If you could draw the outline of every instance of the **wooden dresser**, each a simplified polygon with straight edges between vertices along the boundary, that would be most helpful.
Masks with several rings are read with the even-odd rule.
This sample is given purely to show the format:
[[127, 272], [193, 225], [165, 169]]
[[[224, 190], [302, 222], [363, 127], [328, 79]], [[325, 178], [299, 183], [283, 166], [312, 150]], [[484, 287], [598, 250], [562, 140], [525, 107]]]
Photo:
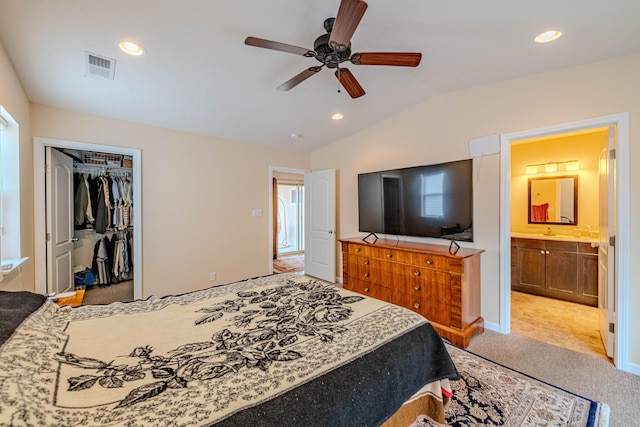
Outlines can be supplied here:
[[343, 284], [344, 288], [411, 309], [421, 314], [429, 320], [440, 335], [459, 347], [467, 347], [472, 337], [484, 331], [484, 322], [481, 316], [480, 291], [480, 255], [484, 250], [460, 248], [455, 255], [449, 254], [449, 246], [380, 239], [372, 243], [368, 243], [359, 238], [341, 239], [343, 259]]

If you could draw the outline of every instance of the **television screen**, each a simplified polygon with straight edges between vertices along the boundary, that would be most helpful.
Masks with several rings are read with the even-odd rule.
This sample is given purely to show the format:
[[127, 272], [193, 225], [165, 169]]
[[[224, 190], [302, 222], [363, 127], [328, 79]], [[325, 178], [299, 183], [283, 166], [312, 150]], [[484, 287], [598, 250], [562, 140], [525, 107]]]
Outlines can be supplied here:
[[473, 241], [473, 200], [472, 159], [444, 163], [359, 174], [358, 179], [358, 196], [359, 232], [422, 237], [429, 237], [463, 241]]

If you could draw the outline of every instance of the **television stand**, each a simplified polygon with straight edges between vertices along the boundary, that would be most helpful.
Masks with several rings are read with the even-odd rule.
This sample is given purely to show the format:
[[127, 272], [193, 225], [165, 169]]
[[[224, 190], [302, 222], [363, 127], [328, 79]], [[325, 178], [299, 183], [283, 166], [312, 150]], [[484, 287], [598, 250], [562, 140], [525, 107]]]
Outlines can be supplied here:
[[456, 346], [467, 347], [472, 337], [484, 331], [484, 321], [481, 316], [480, 267], [480, 257], [484, 250], [480, 249], [464, 248], [450, 249], [448, 246], [413, 242], [398, 242], [380, 238], [373, 243], [363, 242], [359, 238], [341, 239], [343, 260], [343, 285], [346, 289], [408, 308], [419, 313], [428, 319], [440, 335]]

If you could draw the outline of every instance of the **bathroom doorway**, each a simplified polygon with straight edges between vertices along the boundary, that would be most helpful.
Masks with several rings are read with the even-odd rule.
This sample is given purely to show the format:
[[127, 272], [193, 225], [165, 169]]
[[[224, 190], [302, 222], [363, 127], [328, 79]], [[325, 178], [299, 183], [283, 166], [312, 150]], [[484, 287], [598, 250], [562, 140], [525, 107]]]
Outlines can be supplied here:
[[[594, 232], [597, 244], [608, 244], [610, 235], [615, 236], [616, 258], [611, 264], [615, 271], [615, 276], [611, 282], [615, 297], [609, 300], [610, 310], [615, 311], [615, 340], [613, 346], [613, 362], [619, 369], [628, 370], [628, 310], [626, 302], [628, 298], [628, 258], [629, 246], [628, 235], [629, 229], [628, 190], [629, 186], [628, 165], [629, 136], [628, 129], [628, 113], [614, 115], [504, 135], [501, 139], [501, 222], [500, 227], [501, 247], [507, 249], [501, 251], [500, 316], [500, 332], [505, 333], [512, 332], [513, 311], [518, 307], [519, 302], [512, 298], [511, 281], [512, 264], [517, 262], [510, 247], [513, 232], [532, 232], [543, 236], [548, 227], [543, 224], [531, 224], [529, 220], [522, 220], [523, 216], [527, 217], [529, 209], [529, 191], [513, 191], [529, 181], [525, 171], [527, 166], [537, 166], [538, 173], [543, 174], [545, 163], [554, 163], [555, 174], [567, 173], [566, 164], [574, 159], [570, 152], [552, 151], [543, 148], [538, 155], [545, 157], [562, 154], [563, 158], [535, 159], [527, 159], [526, 164], [515, 164], [510, 153], [520, 143], [534, 143], [561, 136], [587, 134], [598, 131], [598, 128], [614, 128], [616, 136], [614, 140], [615, 147], [616, 169], [614, 176], [616, 182], [615, 197], [608, 203], [615, 208], [616, 213], [611, 217], [609, 226], [612, 230], [602, 239], [598, 239], [599, 235], [598, 219], [589, 218], [589, 210], [599, 211], [597, 206], [593, 209], [578, 205], [578, 225], [550, 225], [553, 234], [571, 235], [577, 237], [579, 232], [583, 238]], [[598, 178], [596, 174], [584, 179], [580, 171], [580, 186], [592, 193], [598, 193]], [[599, 155], [596, 153], [588, 161], [597, 169]], [[552, 323], [561, 324], [559, 319], [551, 313]], [[517, 202], [522, 206], [516, 206], [515, 210], [521, 209], [520, 214], [511, 212]], [[544, 277], [544, 268], [539, 274]], [[519, 221], [514, 219], [519, 214]], [[537, 227], [542, 230], [532, 230]], [[587, 162], [584, 169], [588, 169]], [[581, 213], [586, 215], [581, 218]]]

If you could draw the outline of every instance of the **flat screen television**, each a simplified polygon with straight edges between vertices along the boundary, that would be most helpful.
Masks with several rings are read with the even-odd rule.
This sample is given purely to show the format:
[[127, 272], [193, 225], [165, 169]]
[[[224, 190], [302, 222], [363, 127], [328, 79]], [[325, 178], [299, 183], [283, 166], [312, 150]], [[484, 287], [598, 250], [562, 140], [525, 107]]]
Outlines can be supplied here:
[[359, 231], [368, 233], [422, 237], [440, 238], [458, 241], [473, 241], [473, 186], [472, 159], [451, 162], [358, 174], [358, 199]]

